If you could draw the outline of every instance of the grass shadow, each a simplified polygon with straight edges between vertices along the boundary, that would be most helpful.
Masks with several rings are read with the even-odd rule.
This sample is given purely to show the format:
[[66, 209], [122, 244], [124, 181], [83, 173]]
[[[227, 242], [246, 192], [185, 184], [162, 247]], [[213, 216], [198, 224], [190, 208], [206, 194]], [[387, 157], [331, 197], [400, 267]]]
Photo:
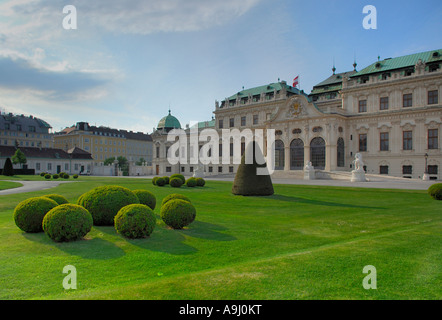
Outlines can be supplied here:
[[198, 238], [217, 241], [230, 241], [237, 240], [237, 238], [231, 235], [223, 233], [221, 232], [227, 230], [227, 228], [217, 225], [209, 223], [196, 220], [186, 229], [182, 230], [186, 235]]
[[143, 249], [166, 253], [174, 255], [187, 255], [195, 253], [199, 250], [189, 245], [184, 243], [186, 239], [184, 235], [178, 230], [169, 229], [163, 225], [157, 225], [155, 229], [149, 238], [139, 239], [125, 239], [130, 243]]
[[68, 253], [68, 254], [81, 257], [85, 259], [102, 260], [117, 258], [126, 255], [124, 251], [113, 243], [100, 238], [89, 238], [87, 234], [84, 239], [68, 242], [55, 242], [43, 233], [23, 233], [23, 236], [27, 239], [34, 242], [38, 242], [42, 244], [51, 246], [61, 251]]
[[274, 195], [266, 197], [264, 198], [273, 200], [289, 202], [300, 203], [311, 205], [327, 206], [332, 207], [356, 208], [359, 209], [385, 209], [387, 208], [380, 207], [366, 206], [360, 205], [356, 205], [341, 203], [325, 201], [308, 199], [299, 197], [287, 196], [278, 194], [274, 194]]

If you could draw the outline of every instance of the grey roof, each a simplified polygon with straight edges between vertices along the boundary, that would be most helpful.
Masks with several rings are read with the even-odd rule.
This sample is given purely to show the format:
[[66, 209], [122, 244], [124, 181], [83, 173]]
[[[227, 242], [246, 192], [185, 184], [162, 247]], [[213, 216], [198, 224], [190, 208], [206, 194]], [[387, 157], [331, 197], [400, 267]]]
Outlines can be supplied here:
[[[0, 130], [22, 131], [25, 132], [48, 133], [50, 128], [52, 128], [47, 122], [41, 119], [32, 116], [19, 115], [15, 115], [11, 113], [5, 114], [7, 113], [2, 113], [0, 117]], [[6, 129], [6, 125], [9, 125], [9, 129]]]
[[53, 148], [45, 148], [25, 147], [21, 147], [17, 148], [13, 146], [0, 146], [0, 156], [5, 158], [10, 157], [14, 155], [17, 149], [19, 149], [24, 153], [27, 158], [33, 158], [56, 159], [77, 159], [92, 160], [91, 154], [81, 149], [77, 148], [77, 150], [71, 150], [67, 152], [61, 149]]

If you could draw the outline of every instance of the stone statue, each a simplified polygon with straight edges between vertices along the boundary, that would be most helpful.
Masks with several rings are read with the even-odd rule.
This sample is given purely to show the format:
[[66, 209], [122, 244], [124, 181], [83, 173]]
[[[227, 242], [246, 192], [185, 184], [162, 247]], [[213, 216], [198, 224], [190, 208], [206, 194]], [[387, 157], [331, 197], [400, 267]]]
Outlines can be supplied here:
[[315, 171], [311, 161], [307, 161], [304, 167], [304, 180], [314, 180], [315, 178]]
[[360, 153], [356, 153], [355, 156], [355, 160], [353, 161], [355, 169], [352, 171], [351, 182], [365, 182], [367, 181], [365, 176], [364, 165], [364, 164], [362, 160], [362, 156]]
[[203, 178], [205, 177], [204, 166], [203, 164], [199, 163], [197, 166], [197, 167], [193, 175], [193, 177], [198, 178]]
[[360, 153], [356, 153], [355, 156], [355, 160], [353, 161], [354, 165], [355, 171], [362, 172], [364, 172], [364, 167], [363, 169], [364, 164], [362, 160], [362, 155]]

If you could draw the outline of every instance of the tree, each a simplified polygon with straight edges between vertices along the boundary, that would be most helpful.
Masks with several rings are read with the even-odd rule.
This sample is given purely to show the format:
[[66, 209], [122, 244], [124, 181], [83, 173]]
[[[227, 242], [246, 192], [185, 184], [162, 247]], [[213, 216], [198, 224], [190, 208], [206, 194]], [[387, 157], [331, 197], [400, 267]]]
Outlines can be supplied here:
[[141, 166], [147, 161], [145, 159], [141, 157], [135, 164], [135, 165], [140, 166]]
[[115, 160], [115, 157], [109, 157], [111, 158], [106, 158], [104, 161], [104, 165], [112, 165]]
[[[235, 177], [232, 189], [232, 193], [236, 195], [251, 196], [266, 196], [274, 194], [273, 186], [270, 175], [257, 175], [257, 168], [265, 168], [266, 164], [259, 165], [255, 158], [261, 158], [262, 156], [261, 150], [256, 142], [252, 142], [247, 148], [242, 158]], [[250, 165], [245, 163], [245, 158], [246, 154], [252, 152], [253, 152], [253, 161]]]
[[20, 164], [20, 167], [22, 167], [22, 165], [27, 163], [27, 160], [25, 154], [19, 149], [17, 149], [15, 153], [12, 157], [12, 159], [11, 159], [13, 164]]
[[5, 163], [2, 174], [6, 176], [13, 176], [14, 174], [13, 166], [10, 158], [7, 158], [5, 162]]

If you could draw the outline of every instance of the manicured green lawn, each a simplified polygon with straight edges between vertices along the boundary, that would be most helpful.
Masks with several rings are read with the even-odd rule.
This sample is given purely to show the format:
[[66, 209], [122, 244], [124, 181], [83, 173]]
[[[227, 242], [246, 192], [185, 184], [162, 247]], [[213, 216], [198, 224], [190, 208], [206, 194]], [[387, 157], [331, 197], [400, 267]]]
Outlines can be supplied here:
[[[186, 188], [156, 187], [147, 179], [80, 177], [76, 182], [34, 193], [0, 196], [0, 299], [281, 299], [442, 299], [442, 202], [433, 200], [423, 191], [390, 190], [283, 185], [275, 185], [275, 195], [268, 197], [248, 197], [234, 196], [230, 193], [231, 183], [208, 181], [205, 188]], [[21, 201], [31, 196], [55, 193], [63, 195], [73, 202], [83, 193], [98, 185], [116, 184], [133, 189], [148, 189], [157, 195], [157, 226], [149, 239], [128, 240], [116, 233], [113, 227], [94, 227], [85, 240], [68, 243], [54, 243], [44, 234], [26, 234], [15, 226], [12, 215], [15, 206]], [[196, 221], [184, 230], [171, 230], [159, 219], [159, 205], [164, 196], [177, 192], [187, 195], [197, 209]], [[62, 271], [65, 265], [76, 266], [78, 289], [66, 291], [61, 284], [65, 276]], [[377, 290], [363, 289], [362, 282], [366, 275], [362, 271], [365, 265], [374, 265], [377, 271]]]
[[21, 187], [23, 185], [20, 183], [8, 181], [0, 181], [0, 190], [12, 189], [13, 188]]

